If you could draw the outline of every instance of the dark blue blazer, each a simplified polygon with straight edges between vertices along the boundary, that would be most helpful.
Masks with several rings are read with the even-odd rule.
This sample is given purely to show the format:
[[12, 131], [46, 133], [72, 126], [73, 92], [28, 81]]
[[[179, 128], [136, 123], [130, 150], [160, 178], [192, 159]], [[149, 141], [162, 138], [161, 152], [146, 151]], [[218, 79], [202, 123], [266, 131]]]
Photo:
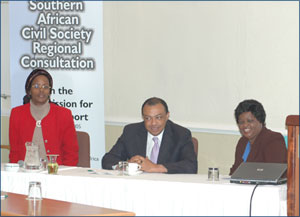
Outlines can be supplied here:
[[[194, 149], [192, 141], [191, 132], [187, 129], [172, 122], [173, 121], [168, 120], [166, 124], [160, 148], [157, 164], [161, 164], [165, 166], [169, 173], [197, 173], [197, 158]], [[122, 134], [116, 143], [108, 153], [106, 153], [102, 159], [102, 169], [112, 169], [112, 166], [118, 164], [119, 161], [125, 161], [136, 155], [140, 155], [146, 158], [147, 135], [147, 131], [144, 125], [144, 122], [136, 123], [125, 126]]]

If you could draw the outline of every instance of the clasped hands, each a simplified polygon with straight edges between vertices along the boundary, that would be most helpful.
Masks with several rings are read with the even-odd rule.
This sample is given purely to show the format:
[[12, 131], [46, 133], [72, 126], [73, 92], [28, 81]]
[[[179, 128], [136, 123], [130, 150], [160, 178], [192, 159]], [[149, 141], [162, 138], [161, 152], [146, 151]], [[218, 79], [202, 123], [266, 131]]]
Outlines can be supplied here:
[[128, 162], [135, 163], [139, 163], [137, 164], [141, 165], [141, 170], [146, 172], [153, 173], [166, 173], [167, 171], [167, 170], [164, 166], [160, 164], [156, 164], [151, 161], [146, 157], [146, 158], [142, 156], [138, 155], [134, 155], [131, 159], [130, 158]]

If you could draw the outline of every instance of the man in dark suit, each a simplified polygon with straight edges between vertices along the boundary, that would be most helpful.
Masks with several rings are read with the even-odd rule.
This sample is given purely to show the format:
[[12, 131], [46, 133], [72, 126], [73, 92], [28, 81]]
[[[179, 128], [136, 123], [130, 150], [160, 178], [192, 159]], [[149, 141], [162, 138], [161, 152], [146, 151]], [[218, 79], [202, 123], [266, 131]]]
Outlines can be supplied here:
[[111, 169], [118, 164], [119, 161], [124, 161], [135, 162], [141, 165], [141, 170], [146, 172], [163, 173], [197, 173], [197, 159], [194, 151], [191, 134], [189, 130], [170, 121], [168, 107], [165, 101], [159, 98], [154, 97], [146, 100], [142, 106], [142, 116], [144, 121], [139, 123], [130, 124], [124, 127], [123, 133], [116, 143], [109, 152], [105, 154], [102, 160], [102, 169]]

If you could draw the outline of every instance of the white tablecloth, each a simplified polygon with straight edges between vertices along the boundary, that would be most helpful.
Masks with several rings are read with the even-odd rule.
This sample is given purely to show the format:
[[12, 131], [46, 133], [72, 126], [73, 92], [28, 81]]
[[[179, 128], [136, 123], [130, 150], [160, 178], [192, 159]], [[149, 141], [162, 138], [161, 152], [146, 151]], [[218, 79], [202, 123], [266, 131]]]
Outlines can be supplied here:
[[[87, 168], [67, 167], [60, 167], [57, 175], [49, 175], [45, 172], [38, 173], [12, 172], [3, 171], [3, 166], [1, 172], [1, 191], [4, 191], [23, 194], [27, 194], [29, 181], [40, 181], [42, 184], [42, 193], [44, 198], [56, 199], [78, 203], [135, 212], [138, 215], [166, 215], [171, 216], [175, 215], [179, 216], [183, 215], [194, 216], [208, 215], [221, 216], [225, 215], [232, 216], [249, 216], [250, 198], [255, 185], [236, 184], [229, 183], [229, 176], [224, 176], [220, 177], [220, 181], [213, 182], [207, 180], [207, 175], [165, 174], [157, 174], [145, 173], [135, 176], [119, 176], [116, 171], [100, 170], [94, 170], [99, 173], [95, 174], [89, 173]], [[252, 204], [252, 215], [267, 216], [272, 216], [287, 215], [287, 209], [286, 197], [287, 189], [286, 184], [276, 186], [268, 185], [258, 186], [254, 194]]]

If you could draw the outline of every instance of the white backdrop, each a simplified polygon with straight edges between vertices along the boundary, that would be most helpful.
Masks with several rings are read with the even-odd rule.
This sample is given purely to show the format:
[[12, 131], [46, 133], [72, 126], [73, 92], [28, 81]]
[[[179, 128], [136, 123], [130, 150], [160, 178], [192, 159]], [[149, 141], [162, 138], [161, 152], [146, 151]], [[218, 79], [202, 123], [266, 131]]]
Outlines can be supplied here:
[[[173, 120], [193, 129], [202, 131], [206, 129], [216, 132], [225, 130], [233, 130], [238, 132], [232, 112], [239, 102], [247, 98], [254, 98], [262, 102], [267, 113], [267, 126], [272, 129], [286, 134], [285, 123], [286, 115], [299, 113], [299, 2], [295, 1], [190, 1], [158, 1], [154, 2], [144, 1], [126, 2], [104, 1], [104, 54], [105, 60], [104, 69], [105, 119], [106, 123], [117, 125], [141, 120], [140, 111], [141, 104], [147, 97], [156, 96], [163, 97], [169, 105]], [[14, 38], [2, 30], [2, 50], [8, 40]], [[2, 75], [2, 89], [10, 79]], [[2, 63], [2, 73], [12, 71]], [[9, 51], [5, 49], [2, 53], [2, 60]], [[6, 110], [10, 107], [3, 103]], [[1, 19], [4, 24], [6, 19]]]
[[105, 118], [110, 123], [141, 121], [140, 108], [145, 99], [152, 96], [159, 96], [165, 99], [169, 106], [171, 119], [195, 130], [202, 130], [209, 129], [213, 132], [233, 130], [238, 131], [233, 114], [235, 108], [241, 100], [252, 98], [257, 99], [263, 104], [267, 114], [267, 127], [285, 133], [285, 119], [288, 114], [299, 114], [299, 2], [283, 1], [159, 1], [152, 2], [141, 1], [137, 2], [105, 2], [106, 19], [105, 32]]
[[[10, 55], [11, 87], [11, 108], [22, 104], [22, 100], [25, 93], [24, 87], [27, 76], [36, 67], [33, 65], [28, 66], [28, 61], [21, 61], [24, 56], [34, 60], [43, 59], [44, 63], [52, 59], [60, 58], [78, 60], [82, 62], [86, 60], [91, 62], [93, 67], [89, 68], [85, 67], [53, 67], [41, 66], [37, 68], [44, 68], [49, 71], [53, 78], [54, 84], [51, 99], [59, 104], [72, 110], [75, 123], [76, 130], [89, 132], [91, 144], [91, 167], [97, 168], [101, 168], [101, 159], [105, 152], [104, 116], [103, 71], [103, 33], [102, 2], [92, 1], [80, 2], [80, 7], [75, 10], [70, 10], [66, 7], [61, 10], [56, 10], [55, 6], [51, 5], [51, 10], [47, 10], [47, 2], [32, 3], [25, 1], [15, 1], [9, 2], [10, 12]], [[49, 44], [54, 44], [62, 46], [65, 44], [76, 44], [77, 52], [75, 48], [70, 54], [65, 49], [51, 57]], [[41, 49], [33, 49], [35, 43], [46, 44], [48, 51], [44, 53]], [[67, 20], [66, 16], [78, 17], [69, 24], [62, 23]], [[47, 19], [48, 14], [59, 19], [49, 23]], [[50, 38], [56, 34], [56, 38]], [[90, 41], [86, 40], [89, 35]], [[42, 31], [45, 29], [46, 34]]]

